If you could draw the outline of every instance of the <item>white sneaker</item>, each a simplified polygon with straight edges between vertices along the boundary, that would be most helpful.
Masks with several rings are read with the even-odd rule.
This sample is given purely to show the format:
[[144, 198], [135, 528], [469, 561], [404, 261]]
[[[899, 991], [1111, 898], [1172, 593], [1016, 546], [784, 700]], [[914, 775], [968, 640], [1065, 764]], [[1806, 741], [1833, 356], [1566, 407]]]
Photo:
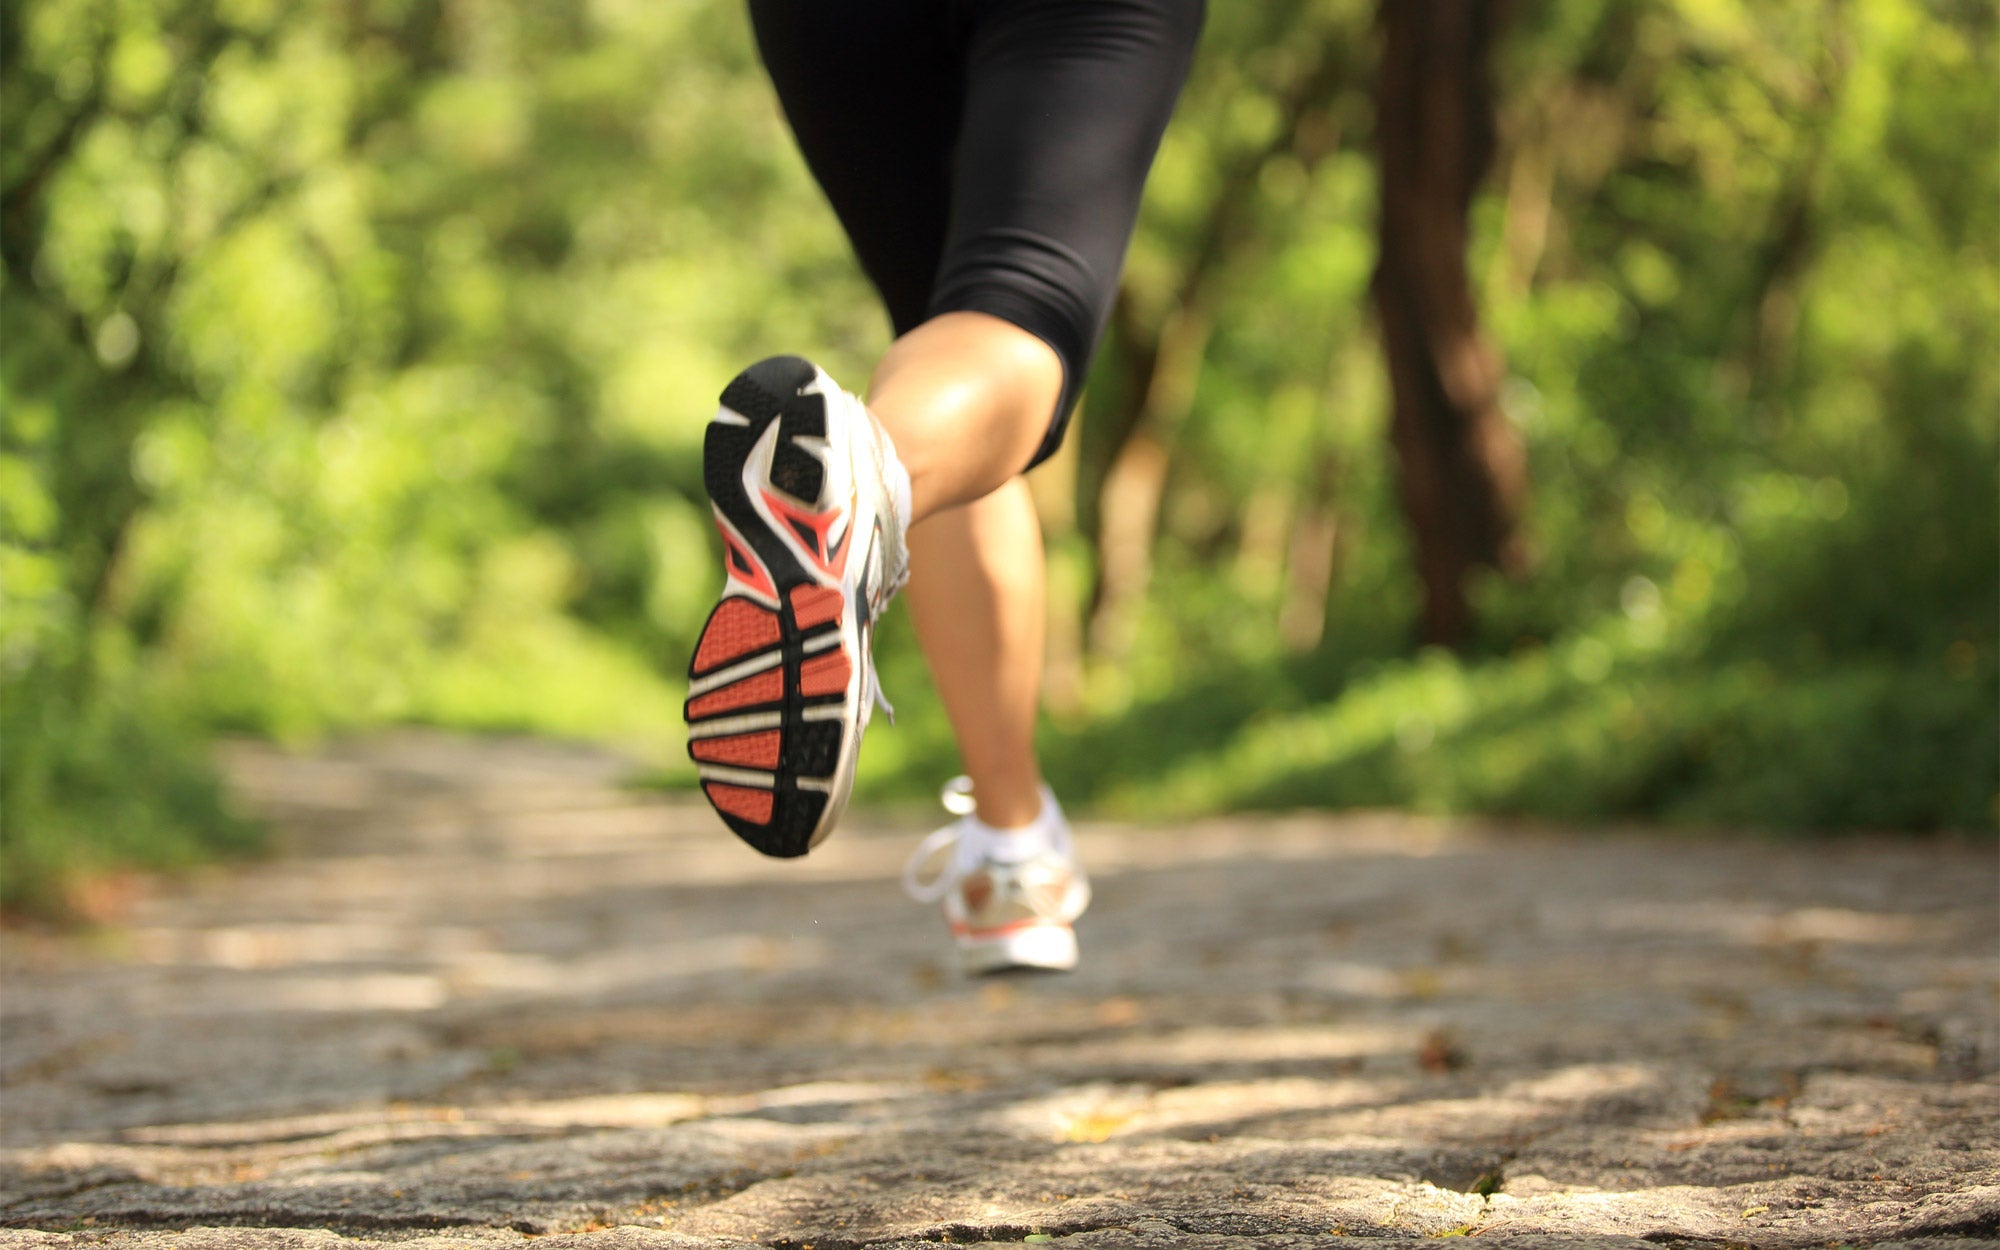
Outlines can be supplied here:
[[[1026, 970], [1066, 971], [1075, 968], [1079, 954], [1072, 923], [1090, 903], [1090, 885], [1074, 854], [1072, 833], [1051, 791], [1042, 788], [1043, 809], [1034, 826], [1018, 831], [992, 831], [975, 817], [969, 780], [961, 776], [946, 785], [942, 796], [945, 807], [962, 819], [929, 835], [914, 852], [904, 870], [904, 889], [920, 902], [940, 902], [966, 972], [976, 974]], [[943, 855], [943, 865], [928, 881], [923, 877], [927, 864]]]
[[705, 483], [726, 549], [726, 584], [700, 638], [689, 668], [688, 747], [708, 799], [732, 830], [767, 856], [801, 856], [829, 833], [848, 803], [862, 736], [876, 704], [890, 711], [876, 681], [871, 651], [873, 624], [907, 577], [908, 481], [888, 437], [863, 405], [807, 360], [779, 356], [751, 366], [728, 385], [704, 438]]

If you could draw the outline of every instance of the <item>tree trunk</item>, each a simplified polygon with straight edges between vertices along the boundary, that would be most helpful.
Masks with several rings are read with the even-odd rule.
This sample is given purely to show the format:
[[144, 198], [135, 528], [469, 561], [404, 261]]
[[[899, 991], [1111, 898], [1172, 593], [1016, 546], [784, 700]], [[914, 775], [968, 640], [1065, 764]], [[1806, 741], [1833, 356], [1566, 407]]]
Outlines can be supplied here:
[[1129, 652], [1152, 570], [1152, 550], [1176, 437], [1192, 406], [1212, 323], [1192, 300], [1177, 308], [1155, 338], [1143, 361], [1143, 387], [1125, 438], [1105, 474], [1099, 493], [1099, 581], [1089, 629], [1089, 644], [1094, 654], [1120, 662]]
[[1110, 328], [1125, 377], [1123, 413], [1107, 414], [1115, 432], [1111, 454], [1095, 492], [1099, 576], [1091, 607], [1089, 637], [1093, 655], [1116, 664], [1127, 655], [1150, 578], [1154, 541], [1180, 428], [1192, 407], [1214, 321], [1217, 288], [1225, 271], [1268, 242], [1257, 230], [1260, 177], [1274, 160], [1288, 155], [1309, 173], [1337, 149], [1341, 132], [1329, 110], [1341, 84], [1353, 78], [1352, 56], [1344, 46], [1328, 42], [1317, 58], [1274, 99], [1279, 119], [1270, 139], [1232, 162], [1202, 220], [1193, 254], [1165, 305], [1150, 317], [1138, 312], [1123, 291]]
[[1328, 602], [1343, 547], [1347, 542], [1341, 514], [1334, 502], [1339, 496], [1345, 467], [1340, 454], [1329, 448], [1322, 451], [1313, 476], [1314, 488], [1299, 510], [1285, 561], [1283, 598], [1279, 616], [1279, 635], [1282, 643], [1290, 652], [1303, 653], [1315, 649], [1324, 637]]
[[1471, 199], [1493, 156], [1495, 122], [1488, 58], [1499, 21], [1495, 0], [1382, 0], [1378, 12], [1384, 40], [1377, 84], [1377, 144], [1381, 178], [1380, 252], [1373, 285], [1393, 393], [1392, 440], [1399, 459], [1401, 491], [1425, 594], [1421, 630], [1424, 642], [1457, 646], [1467, 640], [1473, 623], [1466, 585], [1475, 567], [1518, 572], [1525, 560], [1515, 529], [1527, 487], [1524, 448], [1498, 408], [1503, 362], [1481, 331], [1466, 263]]

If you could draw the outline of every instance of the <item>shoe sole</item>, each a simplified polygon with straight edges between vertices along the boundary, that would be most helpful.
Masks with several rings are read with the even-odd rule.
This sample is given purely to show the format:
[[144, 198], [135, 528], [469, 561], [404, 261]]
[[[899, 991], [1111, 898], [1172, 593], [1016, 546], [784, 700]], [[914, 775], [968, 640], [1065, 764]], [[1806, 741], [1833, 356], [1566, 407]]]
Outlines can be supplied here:
[[957, 943], [961, 967], [969, 975], [997, 975], [1021, 973], [1068, 972], [1077, 966], [1079, 951], [1073, 928], [1066, 924], [1049, 922], [1028, 925], [991, 937], [959, 937]]
[[704, 439], [704, 480], [725, 545], [726, 591], [704, 626], [689, 667], [688, 752], [697, 767], [705, 796], [731, 830], [765, 856], [801, 857], [828, 833], [846, 805], [853, 777], [860, 664], [866, 662], [865, 642], [841, 589], [827, 584], [753, 502], [745, 482], [747, 466], [773, 438], [765, 507], [793, 528], [796, 542], [843, 569], [854, 541], [852, 526], [825, 552], [839, 509], [814, 510], [825, 478], [826, 400], [820, 393], [800, 393], [819, 373], [809, 361], [781, 356], [752, 365], [729, 384]]

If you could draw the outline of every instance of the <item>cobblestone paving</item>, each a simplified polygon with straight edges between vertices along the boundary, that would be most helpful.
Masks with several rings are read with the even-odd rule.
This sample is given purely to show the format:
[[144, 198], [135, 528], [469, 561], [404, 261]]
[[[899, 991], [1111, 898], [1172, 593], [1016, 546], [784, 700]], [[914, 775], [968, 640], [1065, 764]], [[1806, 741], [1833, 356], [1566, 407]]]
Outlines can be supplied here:
[[242, 792], [284, 829], [282, 854], [156, 892], [114, 929], [81, 940], [20, 931], [0, 935], [0, 1247], [496, 1247], [911, 1247], [946, 1242], [1232, 1249], [1318, 1245], [1344, 1234], [1395, 1247], [1455, 1234], [1561, 1246], [1963, 1244], [2000, 1237], [2000, 1041], [1995, 1035], [2000, 866], [1993, 844], [1881, 839], [1814, 843], [1608, 831], [1555, 831], [1377, 816], [1265, 818], [1080, 830], [1098, 899], [1082, 926], [1086, 966], [1072, 977], [965, 982], [951, 968], [936, 915], [901, 898], [895, 874], [928, 817], [858, 819], [805, 862], [767, 862], [735, 843], [698, 802], [622, 790], [617, 759], [546, 743], [408, 735], [296, 756], [245, 746], [230, 756]]

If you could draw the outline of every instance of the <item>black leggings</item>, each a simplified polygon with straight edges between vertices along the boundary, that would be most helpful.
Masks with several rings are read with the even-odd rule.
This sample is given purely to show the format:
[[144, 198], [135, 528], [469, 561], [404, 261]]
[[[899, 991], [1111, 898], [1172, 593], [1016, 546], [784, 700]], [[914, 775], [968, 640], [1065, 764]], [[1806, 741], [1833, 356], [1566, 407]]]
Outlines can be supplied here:
[[1055, 451], [1112, 304], [1144, 181], [1191, 60], [1204, 12], [1204, 0], [749, 0], [758, 46], [808, 166], [829, 198], [898, 335], [945, 311], [978, 311], [1005, 319], [1047, 342], [1062, 360], [1063, 391], [1033, 465]]

